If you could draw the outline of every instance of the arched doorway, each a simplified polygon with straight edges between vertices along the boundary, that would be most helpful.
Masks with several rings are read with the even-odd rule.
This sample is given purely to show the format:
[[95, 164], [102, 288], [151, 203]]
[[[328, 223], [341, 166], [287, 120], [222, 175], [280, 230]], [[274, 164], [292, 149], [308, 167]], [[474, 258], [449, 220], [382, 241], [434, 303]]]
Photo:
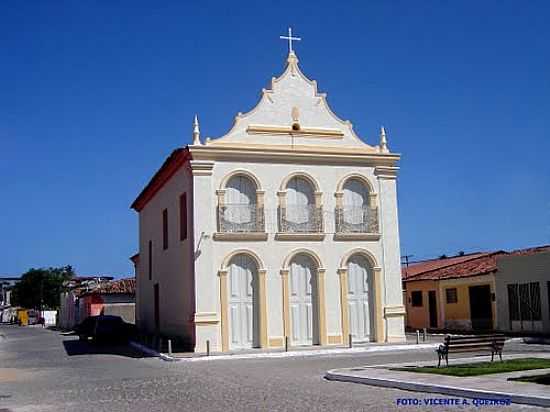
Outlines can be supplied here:
[[291, 345], [306, 345], [319, 344], [319, 319], [318, 290], [318, 278], [317, 274], [318, 268], [312, 258], [304, 254], [299, 254], [292, 259], [290, 266], [290, 294], [289, 299], [291, 331]]
[[228, 298], [229, 344], [231, 349], [240, 349], [260, 346], [260, 327], [259, 301], [258, 268], [256, 262], [249, 256], [245, 254], [238, 254], [232, 258], [229, 264], [228, 276], [229, 276]]
[[373, 274], [372, 268], [368, 260], [363, 256], [359, 254], [355, 254], [350, 257], [348, 261], [348, 271], [347, 275], [348, 285], [348, 294], [347, 299], [348, 303], [349, 323], [349, 330], [354, 342], [370, 341], [374, 339], [374, 315]]

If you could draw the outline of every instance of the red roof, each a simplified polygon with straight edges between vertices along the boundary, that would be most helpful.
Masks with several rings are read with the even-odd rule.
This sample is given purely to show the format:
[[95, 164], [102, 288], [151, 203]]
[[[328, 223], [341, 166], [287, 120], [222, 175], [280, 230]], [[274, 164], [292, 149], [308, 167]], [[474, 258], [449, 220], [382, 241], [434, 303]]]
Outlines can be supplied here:
[[89, 294], [135, 294], [136, 288], [136, 283], [135, 278], [126, 278], [128, 279], [123, 279], [107, 282], [102, 283], [97, 287], [89, 291], [82, 293], [82, 295]]
[[407, 268], [403, 267], [402, 271], [403, 279], [408, 279], [410, 278], [426, 272], [432, 271], [460, 263], [486, 255], [486, 253], [474, 253], [466, 255], [444, 258], [435, 259], [418, 262], [410, 264]]
[[131, 205], [132, 208], [139, 212], [169, 180], [190, 157], [190, 151], [186, 148], [179, 148], [174, 150], [155, 174]]
[[467, 255], [447, 258], [430, 260], [411, 264], [408, 268], [402, 267], [402, 279], [405, 281], [430, 280], [437, 280], [469, 277], [481, 275], [497, 271], [497, 258], [500, 256], [524, 256], [544, 252], [550, 252], [550, 245], [545, 246], [515, 250], [511, 252], [500, 251], [485, 253], [475, 253]]

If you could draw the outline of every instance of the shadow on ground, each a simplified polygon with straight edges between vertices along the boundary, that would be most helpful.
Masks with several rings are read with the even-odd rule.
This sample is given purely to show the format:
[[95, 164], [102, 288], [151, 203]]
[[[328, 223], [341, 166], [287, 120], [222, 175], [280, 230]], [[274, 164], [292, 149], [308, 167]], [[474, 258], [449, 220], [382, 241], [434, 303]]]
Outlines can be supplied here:
[[87, 355], [113, 355], [134, 358], [141, 358], [152, 357], [134, 348], [127, 344], [97, 344], [90, 341], [68, 340], [64, 340], [63, 343], [66, 353], [70, 356]]

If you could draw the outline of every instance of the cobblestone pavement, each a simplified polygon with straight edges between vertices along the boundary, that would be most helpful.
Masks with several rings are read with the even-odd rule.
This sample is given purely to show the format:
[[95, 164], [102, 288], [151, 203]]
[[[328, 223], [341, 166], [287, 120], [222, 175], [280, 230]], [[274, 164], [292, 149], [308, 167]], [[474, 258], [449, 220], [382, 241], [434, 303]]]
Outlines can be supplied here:
[[[0, 342], [0, 411], [72, 411], [85, 412], [148, 411], [331, 411], [418, 410], [419, 406], [397, 407], [398, 398], [411, 398], [423, 401], [444, 396], [371, 387], [352, 383], [330, 382], [323, 379], [324, 372], [334, 368], [434, 359], [433, 351], [406, 352], [271, 359], [256, 359], [190, 363], [164, 362], [155, 358], [140, 358], [141, 354], [125, 347], [104, 347], [99, 349], [93, 345], [79, 342], [72, 336], [64, 336], [57, 332], [35, 328], [23, 328], [12, 326], [0, 326], [0, 333], [7, 337]], [[500, 408], [421, 407], [439, 411], [448, 410], [546, 410], [532, 407], [513, 406]], [[550, 350], [542, 346], [511, 344], [508, 352]]]

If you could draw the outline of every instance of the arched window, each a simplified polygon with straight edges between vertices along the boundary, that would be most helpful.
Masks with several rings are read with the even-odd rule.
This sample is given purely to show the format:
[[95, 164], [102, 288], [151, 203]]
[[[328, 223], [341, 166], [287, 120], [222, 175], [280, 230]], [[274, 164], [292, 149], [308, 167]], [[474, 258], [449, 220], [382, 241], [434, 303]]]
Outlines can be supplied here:
[[256, 191], [257, 189], [255, 184], [249, 177], [242, 175], [237, 175], [230, 178], [226, 185], [225, 200], [226, 204], [248, 205], [256, 203]]
[[371, 207], [370, 202], [370, 191], [365, 182], [358, 178], [352, 177], [345, 181], [342, 188], [343, 193], [341, 206], [336, 209], [337, 232], [344, 233], [378, 233], [377, 212], [376, 207]]
[[224, 189], [223, 202], [221, 206], [219, 215], [221, 232], [256, 232], [261, 231], [258, 225], [259, 221], [258, 217], [257, 196], [257, 187], [254, 181], [247, 176], [238, 174], [229, 179]]
[[343, 187], [344, 220], [346, 223], [357, 224], [362, 223], [368, 204], [368, 199], [369, 193], [368, 189], [364, 183], [358, 179], [353, 178], [347, 180]]
[[289, 182], [287, 188], [287, 220], [293, 223], [300, 224], [308, 222], [310, 218], [311, 209], [314, 205], [314, 190], [311, 184], [305, 179], [301, 177], [294, 177]]
[[300, 176], [294, 176], [288, 182], [286, 188], [286, 203], [282, 210], [281, 229], [282, 232], [297, 232], [301, 233], [314, 232], [321, 232], [321, 209], [315, 205], [315, 189], [313, 185], [307, 178]]

